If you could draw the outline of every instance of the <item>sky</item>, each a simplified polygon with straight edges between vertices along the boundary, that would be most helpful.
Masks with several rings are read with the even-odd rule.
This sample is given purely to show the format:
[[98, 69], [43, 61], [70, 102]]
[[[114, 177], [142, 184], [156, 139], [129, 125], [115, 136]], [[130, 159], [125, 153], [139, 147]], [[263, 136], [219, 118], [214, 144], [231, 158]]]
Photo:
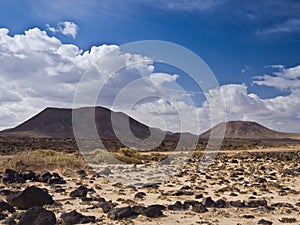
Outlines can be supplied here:
[[[49, 106], [70, 108], [74, 106], [74, 99], [80, 86], [82, 97], [75, 105], [81, 106], [96, 104], [127, 113], [143, 123], [166, 130], [200, 133], [219, 122], [233, 120], [251, 120], [276, 130], [288, 132], [300, 132], [300, 2], [291, 0], [240, 1], [226, 0], [130, 0], [116, 1], [92, 0], [88, 1], [74, 0], [33, 1], [0, 0], [0, 129], [14, 127]], [[197, 81], [193, 80], [190, 74], [175, 65], [169, 65], [158, 61], [150, 55], [123, 51], [123, 45], [142, 40], [155, 40], [173, 43], [189, 50], [201, 58], [210, 69], [218, 84], [213, 86], [208, 90], [203, 90]], [[207, 83], [211, 74], [203, 72], [202, 77], [208, 76], [202, 82]], [[223, 110], [226, 112], [226, 116], [215, 113]], [[178, 56], [179, 60], [189, 61], [182, 56]], [[220, 94], [225, 105], [220, 104]], [[115, 68], [121, 69], [111, 75]], [[94, 93], [98, 93], [95, 101]]]

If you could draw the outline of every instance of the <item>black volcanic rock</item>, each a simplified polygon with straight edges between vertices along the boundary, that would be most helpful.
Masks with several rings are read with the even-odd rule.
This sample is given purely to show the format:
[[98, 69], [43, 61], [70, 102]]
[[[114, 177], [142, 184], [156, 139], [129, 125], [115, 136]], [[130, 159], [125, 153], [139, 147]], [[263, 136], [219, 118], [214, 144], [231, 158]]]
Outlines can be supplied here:
[[97, 209], [98, 208], [102, 208], [103, 212], [106, 213], [107, 213], [116, 206], [116, 204], [111, 202], [111, 201], [106, 202], [106, 201], [102, 202], [98, 203], [100, 204], [95, 205]]
[[48, 180], [48, 184], [52, 185], [55, 184], [66, 184], [66, 182], [58, 173], [54, 173], [51, 175], [53, 175], [51, 179]]
[[132, 207], [133, 211], [133, 214], [138, 215], [142, 213], [142, 211], [146, 209], [146, 207], [142, 206], [141, 206], [137, 205], [139, 206], [134, 206]]
[[28, 209], [34, 206], [41, 206], [49, 204], [53, 204], [54, 202], [51, 196], [44, 190], [34, 186], [33, 186], [26, 188], [24, 191], [8, 196], [7, 200], [9, 204], [20, 209]]
[[223, 199], [219, 199], [215, 202], [214, 206], [217, 208], [225, 208], [226, 207], [226, 203]]
[[11, 212], [11, 213], [15, 212], [15, 209], [10, 205], [6, 202], [1, 200], [0, 201], [0, 212], [5, 211]]
[[96, 221], [95, 217], [93, 216], [85, 216], [81, 214], [74, 210], [70, 212], [62, 214], [61, 218], [62, 222], [62, 224], [67, 225], [80, 224], [93, 223], [93, 225]]
[[241, 208], [245, 207], [245, 202], [240, 200], [235, 200], [237, 201], [230, 201], [230, 204], [232, 207]]
[[15, 171], [10, 169], [6, 169], [2, 178], [2, 182], [5, 184], [20, 183], [24, 183], [25, 181], [25, 179], [19, 175], [20, 174]]
[[134, 215], [134, 213], [132, 207], [128, 206], [126, 207], [114, 208], [111, 210], [109, 212], [107, 216], [109, 218], [113, 220], [123, 219], [124, 218], [128, 218]]
[[187, 209], [186, 205], [182, 204], [180, 201], [176, 201], [175, 204], [172, 204], [167, 207], [169, 210], [177, 211], [180, 210], [185, 210]]
[[204, 199], [203, 197], [202, 204], [206, 207], [215, 207], [215, 201], [211, 199], [213, 198], [209, 197], [205, 197]]
[[21, 176], [19, 177], [21, 177], [25, 180], [34, 180], [36, 175], [33, 171], [29, 170], [24, 170], [26, 171], [21, 171], [19, 175]]
[[83, 170], [78, 170], [76, 173], [82, 178], [84, 178], [88, 176], [86, 172]]
[[142, 210], [141, 214], [149, 218], [158, 218], [164, 216], [163, 212], [157, 207], [153, 207], [153, 206], [151, 207], [147, 207], [146, 209]]
[[203, 204], [199, 202], [199, 203], [194, 204], [193, 208], [192, 206], [192, 211], [198, 213], [203, 213], [208, 212], [208, 210]]
[[81, 186], [79, 187], [75, 190], [70, 193], [70, 197], [79, 197], [83, 198], [87, 196], [88, 188], [84, 186]]
[[251, 200], [253, 201], [249, 201], [247, 204], [247, 206], [251, 208], [255, 208], [261, 206], [267, 206], [267, 201], [265, 200]]
[[144, 198], [146, 195], [146, 193], [144, 192], [137, 192], [134, 197], [134, 198], [143, 199], [144, 199]]
[[55, 225], [56, 223], [56, 218], [54, 213], [43, 208], [39, 206], [35, 206], [27, 210], [23, 216], [21, 218], [18, 224], [19, 225]]
[[52, 177], [53, 176], [50, 172], [46, 171], [45, 171], [41, 172], [41, 173], [37, 175], [37, 180], [41, 182], [45, 182], [45, 183], [49, 181]]
[[273, 222], [266, 220], [262, 219], [258, 221], [258, 224], [268, 225], [272, 225], [273, 223]]

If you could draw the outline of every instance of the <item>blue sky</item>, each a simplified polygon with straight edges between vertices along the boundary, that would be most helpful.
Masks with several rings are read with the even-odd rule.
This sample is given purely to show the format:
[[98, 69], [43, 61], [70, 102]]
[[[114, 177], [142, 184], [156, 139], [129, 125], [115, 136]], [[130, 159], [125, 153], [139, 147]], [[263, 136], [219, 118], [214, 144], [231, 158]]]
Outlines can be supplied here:
[[[255, 120], [277, 130], [299, 132], [299, 102], [297, 102], [298, 92], [300, 51], [300, 2], [291, 0], [283, 1], [278, 0], [253, 2], [249, 1], [215, 0], [147, 0], [141, 1], [133, 0], [115, 1], [94, 0], [86, 1], [72, 0], [54, 1], [42, 1], [26, 0], [22, 1], [0, 0], [0, 28], [8, 28], [10, 38], [17, 34], [22, 34], [30, 29], [35, 28], [46, 32], [47, 37], [54, 37], [63, 44], [71, 44], [78, 47], [82, 52], [90, 51], [93, 46], [112, 45], [119, 46], [130, 42], [144, 40], [161, 40], [175, 43], [189, 49], [202, 58], [214, 73], [224, 93], [231, 96], [225, 96], [228, 112], [227, 120], [236, 119]], [[29, 107], [26, 113], [20, 113], [18, 108], [13, 106], [15, 102], [2, 100], [2, 118], [9, 118], [0, 127], [4, 128], [13, 126], [27, 118], [33, 113], [42, 109], [44, 105], [37, 102]], [[156, 65], [154, 72], [163, 72], [170, 75], [179, 74], [176, 82], [187, 90], [195, 90], [194, 86], [185, 76], [175, 69]], [[2, 83], [20, 85], [14, 79], [12, 71], [8, 72], [3, 70], [3, 74]], [[196, 95], [192, 97], [198, 110], [206, 104], [203, 96]], [[141, 112], [130, 113], [145, 123], [149, 122], [149, 117], [143, 117]], [[23, 100], [29, 93], [13, 93]], [[36, 91], [36, 95], [43, 99], [47, 94]], [[247, 108], [243, 104], [253, 105], [253, 112]], [[32, 78], [24, 77], [29, 86]], [[57, 106], [65, 106], [62, 102], [57, 101]], [[212, 124], [204, 124], [202, 131]], [[191, 127], [187, 131], [195, 132], [195, 128]], [[2, 96], [9, 95], [2, 90]], [[56, 105], [54, 100], [48, 104]], [[16, 66], [20, 61], [13, 61]], [[123, 76], [130, 76], [125, 71]], [[177, 126], [169, 129], [178, 130]], [[173, 123], [175, 119], [166, 122]], [[0, 61], [7, 62], [1, 57]], [[50, 90], [49, 95], [54, 95]], [[4, 47], [0, 51], [5, 52]]]

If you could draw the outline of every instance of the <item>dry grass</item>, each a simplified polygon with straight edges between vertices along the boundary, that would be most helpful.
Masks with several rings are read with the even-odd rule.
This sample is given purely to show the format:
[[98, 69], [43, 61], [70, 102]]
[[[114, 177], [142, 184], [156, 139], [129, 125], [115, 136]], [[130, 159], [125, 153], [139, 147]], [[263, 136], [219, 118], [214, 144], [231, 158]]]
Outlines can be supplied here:
[[165, 157], [167, 157], [165, 155], [157, 153], [153, 153], [149, 152], [148, 154], [142, 154], [140, 153], [136, 150], [128, 148], [121, 148], [116, 152], [107, 152], [106, 150], [98, 149], [91, 151], [84, 152], [82, 153], [87, 162], [93, 164], [104, 163], [113, 164], [117, 164], [121, 162], [127, 164], [139, 164], [146, 163], [152, 161], [159, 161]]
[[45, 150], [39, 149], [41, 150], [36, 150], [28, 152], [21, 152], [16, 155], [10, 156], [1, 160], [0, 164], [0, 168], [3, 170], [7, 168], [13, 169], [17, 171], [26, 170], [40, 171], [45, 170], [55, 170], [60, 169], [58, 170], [69, 169], [76, 169], [76, 170], [85, 168], [86, 163], [83, 157], [78, 153], [70, 153], [60, 152], [53, 150], [49, 149]]
[[101, 163], [116, 164], [120, 163], [120, 160], [122, 163], [131, 164], [140, 164], [143, 162], [141, 156], [137, 151], [126, 148], [122, 148], [117, 152], [107, 152], [106, 150], [98, 149], [92, 151], [84, 152], [83, 155], [87, 161], [88, 163], [95, 164]]
[[13, 169], [17, 171], [28, 170], [32, 170], [38, 172], [45, 170], [55, 170], [64, 171], [68, 170], [73, 171], [87, 168], [87, 163], [96, 164], [104, 162], [104, 163], [113, 164], [120, 163], [120, 162], [128, 164], [140, 164], [151, 161], [158, 161], [165, 157], [164, 155], [157, 153], [141, 154], [137, 151], [132, 149], [125, 148], [121, 148], [118, 152], [108, 152], [105, 150], [97, 149], [92, 151], [80, 153], [69, 153], [57, 151], [49, 149], [43, 149], [35, 150], [31, 151], [21, 152], [15, 155], [4, 156], [0, 156], [1, 159], [0, 164], [0, 172], [8, 168]]
[[105, 150], [100, 149], [96, 149], [92, 151], [82, 152], [82, 153], [85, 159], [86, 159], [88, 163], [94, 164], [103, 163], [114, 164], [118, 163], [118, 160], [114, 157], [114, 153], [108, 152]]

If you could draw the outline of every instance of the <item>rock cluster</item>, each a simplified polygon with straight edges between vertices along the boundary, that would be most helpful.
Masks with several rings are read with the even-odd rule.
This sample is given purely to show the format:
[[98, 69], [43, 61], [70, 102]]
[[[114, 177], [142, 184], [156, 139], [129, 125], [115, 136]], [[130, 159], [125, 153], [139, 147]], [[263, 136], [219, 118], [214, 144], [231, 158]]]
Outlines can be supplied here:
[[[221, 154], [205, 168], [198, 165], [204, 159], [196, 156], [188, 161], [175, 175], [170, 176], [163, 181], [158, 180], [159, 174], [154, 174], [148, 169], [149, 165], [111, 166], [94, 171], [77, 171], [74, 177], [62, 176], [57, 173], [46, 171], [38, 173], [28, 170], [19, 172], [9, 169], [0, 174], [3, 184], [0, 188], [0, 224], [38, 225], [73, 224], [86, 224], [109, 223], [114, 224], [121, 220], [129, 223], [146, 224], [151, 221], [155, 223], [167, 224], [171, 221], [179, 221], [186, 224], [196, 223], [203, 224], [223, 224], [213, 219], [232, 219], [232, 224], [276, 224], [281, 221], [300, 221], [293, 215], [299, 215], [300, 206], [299, 197], [300, 191], [297, 183], [300, 179], [300, 164], [298, 164], [299, 157], [293, 153], [286, 154], [278, 153], [246, 153], [238, 155]], [[171, 170], [176, 160], [175, 156], [169, 163], [159, 163], [162, 173]], [[126, 176], [132, 176], [131, 172], [140, 176], [135, 178], [136, 182], [130, 184], [126, 183]], [[123, 182], [115, 181], [124, 175]], [[152, 175], [153, 180], [143, 180], [143, 178], [151, 178]], [[273, 215], [278, 215], [278, 219], [274, 219]]]

